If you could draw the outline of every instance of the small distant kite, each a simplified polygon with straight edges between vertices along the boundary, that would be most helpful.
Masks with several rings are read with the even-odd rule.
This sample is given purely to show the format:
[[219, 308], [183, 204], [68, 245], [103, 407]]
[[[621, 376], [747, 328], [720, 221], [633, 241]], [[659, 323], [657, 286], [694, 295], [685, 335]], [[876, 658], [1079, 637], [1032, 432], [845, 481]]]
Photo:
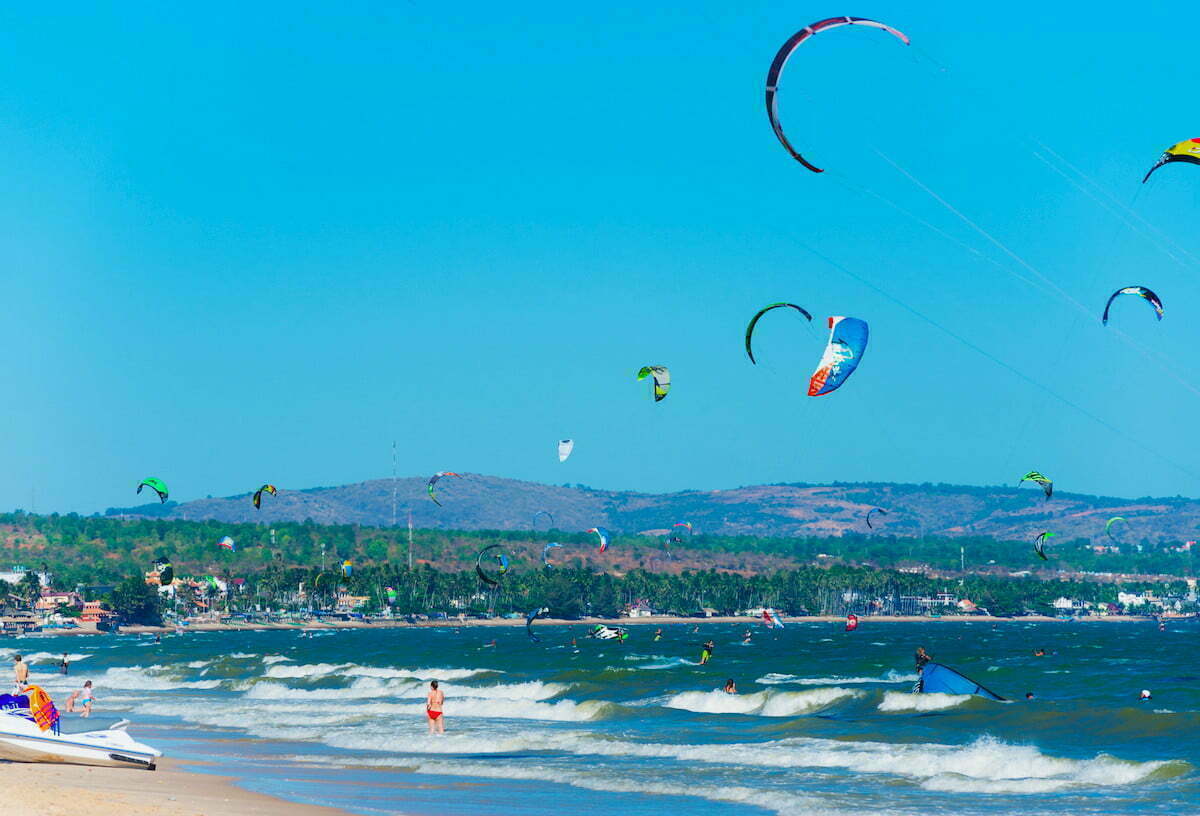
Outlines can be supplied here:
[[1142, 286], [1128, 286], [1117, 290], [1111, 295], [1106, 304], [1102, 318], [1102, 325], [1108, 325], [1110, 307], [1117, 297], [1123, 295], [1136, 295], [1146, 300], [1153, 308], [1160, 322], [1163, 317], [1164, 311], [1161, 299], [1149, 288]]
[[683, 543], [682, 533], [678, 528], [686, 529], [690, 538], [694, 532], [692, 523], [686, 521], [682, 521], [674, 524], [671, 529], [670, 543]]
[[1111, 540], [1116, 541], [1116, 539], [1112, 532], [1113, 525], [1117, 522], [1123, 522], [1128, 524], [1127, 520], [1123, 517], [1117, 516], [1112, 518], [1111, 518], [1106, 522], [1105, 529], [1105, 533]]
[[387, 599], [387, 603], [390, 605], [394, 605], [397, 601], [398, 596], [396, 590], [392, 587], [388, 586], [384, 588], [386, 593]]
[[1200, 138], [1193, 138], [1177, 143], [1163, 152], [1158, 160], [1146, 174], [1143, 180], [1143, 185], [1156, 170], [1166, 164], [1178, 162], [1184, 162], [1196, 164], [1200, 164]]
[[762, 614], [762, 624], [769, 628], [776, 628], [783, 629], [784, 625], [779, 616], [773, 609], [768, 608], [764, 608]]
[[277, 489], [274, 485], [268, 484], [264, 484], [253, 494], [252, 501], [255, 508], [257, 509], [261, 508], [262, 497], [264, 492], [273, 496], [277, 494]]
[[535, 511], [532, 517], [531, 528], [536, 530], [536, 527], [539, 516], [544, 516], [548, 518], [549, 522], [549, 529], [553, 529], [555, 524], [555, 519], [552, 513], [546, 510], [540, 510]]
[[839, 388], [857, 368], [861, 360], [868, 342], [869, 334], [868, 324], [860, 319], [849, 317], [834, 316], [828, 318], [830, 337], [818, 366], [811, 377], [808, 392], [808, 396], [818, 396], [828, 394]]
[[442, 507], [441, 503], [437, 500], [435, 492], [435, 484], [442, 478], [448, 476], [453, 476], [458, 478], [462, 478], [460, 474], [453, 472], [445, 471], [447, 472], [437, 472], [430, 478], [427, 484], [427, 489], [429, 497], [437, 506]]
[[342, 577], [348, 579], [352, 576], [353, 568], [352, 561], [346, 559], [341, 566], [341, 571]]
[[857, 629], [859, 624], [859, 620], [856, 614], [852, 613], [847, 615], [845, 626], [845, 631], [849, 632]]
[[[509, 561], [507, 555], [502, 549], [502, 544], [493, 544], [485, 547], [478, 553], [476, 563], [476, 572], [481, 581], [492, 586], [499, 585], [499, 578], [507, 573], [509, 566]], [[495, 571], [494, 575], [488, 570], [484, 569], [485, 560], [483, 556], [492, 553], [487, 562], [489, 566], [495, 561]], [[499, 552], [492, 552], [494, 550], [499, 550]]]
[[784, 302], [769, 304], [755, 314], [748, 325], [745, 334], [745, 350], [752, 364], [756, 364], [751, 345], [752, 337], [755, 327], [760, 318], [767, 312], [774, 309], [785, 307], [793, 309], [800, 313], [805, 318], [811, 322], [812, 318], [811, 314], [803, 308], [795, 304]]
[[222, 548], [227, 549], [232, 552], [236, 552], [236, 546], [234, 540], [229, 536], [225, 536], [218, 542], [218, 546]]
[[599, 552], [602, 553], [607, 549], [610, 539], [610, 535], [606, 528], [600, 527], [594, 527], [588, 529], [586, 532], [590, 534], [593, 533], [597, 535], [600, 543]]
[[1034, 548], [1036, 553], [1044, 560], [1048, 560], [1048, 559], [1045, 553], [1045, 546], [1048, 539], [1055, 536], [1056, 534], [1052, 532], [1042, 531], [1037, 537], [1034, 542]]
[[871, 521], [871, 517], [874, 512], [884, 516], [889, 515], [885, 509], [876, 507], [868, 511], [866, 515], [866, 522], [869, 529], [874, 529]]
[[671, 381], [669, 369], [665, 366], [642, 366], [637, 375], [637, 380], [640, 381], [652, 376], [653, 380], [653, 396], [655, 402], [660, 402], [667, 396], [671, 387]]
[[167, 485], [160, 479], [153, 477], [148, 477], [140, 482], [137, 487], [137, 495], [142, 492], [143, 487], [148, 487], [156, 493], [160, 499], [160, 503], [165, 503], [168, 497], [169, 493]]
[[155, 562], [156, 569], [158, 576], [159, 582], [161, 586], [168, 586], [172, 584], [174, 579], [173, 567], [170, 561], [164, 559], [160, 559]]
[[543, 561], [546, 568], [552, 568], [553, 566], [549, 559], [549, 551], [554, 548], [561, 548], [561, 544], [557, 542], [551, 542], [544, 547], [543, 554]]
[[1053, 481], [1039, 472], [1035, 471], [1030, 471], [1018, 482], [1018, 489], [1024, 481], [1030, 481], [1040, 485], [1043, 490], [1046, 501], [1052, 496], [1053, 490]]
[[564, 439], [559, 441], [557, 447], [558, 459], [560, 463], [565, 462], [572, 452], [575, 444], [572, 439]]
[[540, 642], [540, 638], [532, 631], [532, 622], [537, 618], [545, 614], [550, 610], [546, 607], [540, 607], [528, 613], [526, 619], [526, 624], [527, 634], [532, 641], [536, 642]]
[[844, 16], [829, 18], [812, 23], [790, 37], [778, 51], [770, 67], [766, 81], [766, 104], [769, 120], [773, 130], [780, 142], [794, 159], [814, 173], [820, 173], [824, 171], [809, 162], [791, 145], [785, 134], [778, 118], [777, 101], [777, 91], [781, 74], [789, 59], [800, 45], [814, 35], [825, 30], [847, 25], [857, 25], [877, 28], [890, 33], [906, 45], [910, 44], [909, 38], [902, 32], [883, 23], [865, 18]]

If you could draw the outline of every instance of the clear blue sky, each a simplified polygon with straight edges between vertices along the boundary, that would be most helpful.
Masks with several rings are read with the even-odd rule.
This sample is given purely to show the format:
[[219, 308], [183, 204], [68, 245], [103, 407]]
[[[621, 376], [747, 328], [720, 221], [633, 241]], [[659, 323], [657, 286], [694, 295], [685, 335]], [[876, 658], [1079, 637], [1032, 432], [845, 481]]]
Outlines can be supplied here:
[[[0, 11], [0, 208], [5, 312], [0, 331], [6, 397], [0, 404], [0, 507], [89, 512], [132, 503], [139, 478], [161, 476], [179, 500], [249, 491], [265, 480], [293, 489], [387, 476], [395, 438], [402, 475], [443, 469], [652, 491], [783, 481], [877, 480], [1003, 484], [1036, 467], [1067, 490], [1123, 495], [1200, 494], [1200, 412], [1198, 215], [1200, 168], [1175, 164], [1142, 189], [1140, 177], [1165, 146], [1200, 133], [1190, 89], [1196, 32], [1177, 24], [1177, 4], [1107, 11], [1093, 4], [878, 3], [830, 6], [775, 2], [437, 4], [415, 1], [377, 3], [31, 6]], [[778, 311], [760, 323], [754, 368], [741, 351], [744, 326], [757, 307], [779, 299], [869, 321], [872, 341], [861, 368], [837, 394], [815, 399], [803, 395], [826, 334]], [[841, 29], [814, 38], [790, 64], [781, 92], [781, 112], [793, 141], [832, 172], [816, 177], [791, 160], [774, 139], [763, 109], [763, 76], [777, 48], [797, 28], [835, 12], [885, 19], [913, 37], [910, 50], [878, 30]], [[1165, 237], [1127, 226], [1039, 159], [1037, 140], [1055, 150]], [[1098, 320], [1107, 293], [1124, 284], [1148, 284], [1165, 299], [1167, 319], [1156, 325], [1146, 304], [1126, 298], [1107, 331]], [[888, 165], [884, 153], [1034, 267], [1027, 270]], [[657, 406], [633, 374], [650, 362], [671, 366], [675, 390]], [[1090, 417], [1010, 372], [995, 359], [1056, 390]], [[558, 465], [555, 440], [575, 437], [574, 457]], [[888, 199], [951, 237], [918, 224], [862, 189]], [[905, 305], [986, 352], [985, 356], [905, 309]], [[1065, 297], [1018, 278], [1053, 280]]]

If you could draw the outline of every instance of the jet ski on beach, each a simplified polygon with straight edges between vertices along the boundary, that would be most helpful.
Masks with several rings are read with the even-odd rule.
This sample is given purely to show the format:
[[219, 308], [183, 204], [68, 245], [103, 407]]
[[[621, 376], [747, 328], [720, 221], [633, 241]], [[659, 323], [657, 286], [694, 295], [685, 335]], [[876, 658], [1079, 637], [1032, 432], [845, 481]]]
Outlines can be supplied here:
[[139, 768], [154, 770], [162, 752], [134, 740], [124, 729], [128, 722], [123, 720], [110, 728], [79, 733], [61, 733], [59, 716], [48, 696], [39, 687], [28, 687], [27, 693], [16, 695], [0, 694], [0, 758], [11, 761], [60, 763]]

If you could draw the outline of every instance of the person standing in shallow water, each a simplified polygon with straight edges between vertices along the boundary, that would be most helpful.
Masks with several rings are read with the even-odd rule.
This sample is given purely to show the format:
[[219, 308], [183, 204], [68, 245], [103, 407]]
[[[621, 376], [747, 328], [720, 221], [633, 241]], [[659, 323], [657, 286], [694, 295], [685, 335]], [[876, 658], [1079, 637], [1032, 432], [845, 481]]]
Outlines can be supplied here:
[[444, 723], [443, 716], [444, 694], [438, 687], [438, 681], [433, 679], [430, 683], [430, 690], [428, 695], [426, 708], [429, 721], [429, 734], [444, 734]]

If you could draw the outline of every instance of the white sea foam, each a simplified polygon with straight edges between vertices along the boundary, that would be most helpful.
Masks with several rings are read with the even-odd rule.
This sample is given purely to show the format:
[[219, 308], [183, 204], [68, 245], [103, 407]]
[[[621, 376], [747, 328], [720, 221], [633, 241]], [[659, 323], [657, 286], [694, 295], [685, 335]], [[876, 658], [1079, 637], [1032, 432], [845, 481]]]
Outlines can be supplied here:
[[681, 692], [672, 696], [663, 704], [667, 707], [703, 713], [724, 714], [733, 713], [775, 717], [798, 716], [862, 694], [858, 691], [836, 687], [797, 692], [765, 691], [747, 694], [728, 694], [722, 690]]
[[875, 677], [862, 676], [804, 677], [789, 674], [769, 673], [757, 679], [757, 683], [767, 685], [790, 684], [827, 686], [832, 685], [915, 682], [918, 676], [914, 674], [905, 674], [890, 670], [883, 675]]
[[[47, 663], [57, 663], [61, 661], [63, 652], [53, 653], [42, 651], [27, 653], [12, 649], [0, 650], [0, 660], [10, 660], [15, 654], [21, 654], [23, 662], [30, 664]], [[67, 653], [67, 660], [72, 663], [84, 660], [92, 656], [91, 654]]]
[[270, 665], [291, 660], [291, 658], [282, 655], [274, 654], [267, 655], [262, 658], [262, 662], [266, 665]]
[[938, 710], [950, 708], [960, 705], [971, 699], [971, 695], [957, 695], [942, 693], [910, 693], [887, 691], [878, 706], [878, 710], [885, 712], [916, 711], [921, 712]]

